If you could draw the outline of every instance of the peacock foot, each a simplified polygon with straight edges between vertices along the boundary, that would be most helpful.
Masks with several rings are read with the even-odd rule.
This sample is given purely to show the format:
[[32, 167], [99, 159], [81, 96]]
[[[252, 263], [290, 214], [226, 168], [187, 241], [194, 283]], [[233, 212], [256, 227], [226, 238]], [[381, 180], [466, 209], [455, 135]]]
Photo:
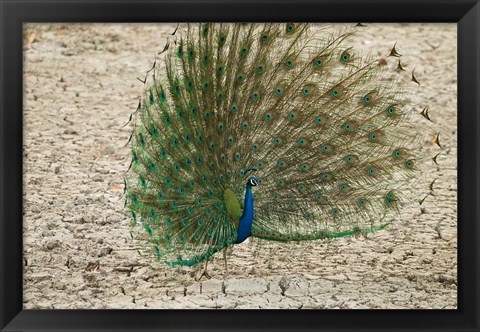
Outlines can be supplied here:
[[196, 277], [195, 275], [195, 281], [199, 281], [204, 277], [208, 279], [211, 279], [211, 277], [208, 273], [207, 270], [208, 264], [208, 260], [207, 260], [204, 267], [201, 271]]

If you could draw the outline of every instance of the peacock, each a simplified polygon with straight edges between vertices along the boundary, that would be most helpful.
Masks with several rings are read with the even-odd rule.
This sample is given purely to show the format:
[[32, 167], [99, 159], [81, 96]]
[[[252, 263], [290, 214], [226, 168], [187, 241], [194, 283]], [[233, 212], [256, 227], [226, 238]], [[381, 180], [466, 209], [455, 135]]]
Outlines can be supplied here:
[[[125, 178], [126, 206], [132, 219], [132, 226], [141, 229], [152, 255], [171, 267], [190, 266], [207, 261], [211, 256], [251, 237], [280, 242], [321, 240], [364, 235], [382, 230], [395, 221], [402, 204], [420, 200], [409, 190], [418, 178], [419, 165], [427, 159], [419, 148], [426, 132], [424, 123], [431, 121], [426, 107], [420, 112], [411, 89], [420, 84], [413, 72], [408, 83], [395, 45], [382, 57], [361, 54], [348, 45], [364, 25], [336, 27], [301, 23], [246, 23], [224, 24], [187, 24], [173, 33], [162, 52], [162, 61], [156, 62], [151, 70], [152, 83], [145, 83], [146, 89], [130, 119], [134, 124], [130, 140], [132, 159]], [[432, 142], [441, 147], [437, 134]]]

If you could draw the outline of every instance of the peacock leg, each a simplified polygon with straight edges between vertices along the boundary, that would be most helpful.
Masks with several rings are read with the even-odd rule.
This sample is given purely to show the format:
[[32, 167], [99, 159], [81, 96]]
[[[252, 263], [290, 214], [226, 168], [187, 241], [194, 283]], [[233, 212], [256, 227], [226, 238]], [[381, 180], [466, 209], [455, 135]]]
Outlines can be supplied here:
[[227, 259], [227, 248], [228, 247], [224, 248], [223, 252], [223, 256], [225, 265], [225, 274], [229, 273], [228, 272]]
[[200, 281], [203, 276], [204, 276], [208, 279], [212, 278], [210, 277], [207, 271], [208, 263], [209, 259], [207, 258], [206, 262], [204, 267], [199, 275], [195, 277], [195, 281]]

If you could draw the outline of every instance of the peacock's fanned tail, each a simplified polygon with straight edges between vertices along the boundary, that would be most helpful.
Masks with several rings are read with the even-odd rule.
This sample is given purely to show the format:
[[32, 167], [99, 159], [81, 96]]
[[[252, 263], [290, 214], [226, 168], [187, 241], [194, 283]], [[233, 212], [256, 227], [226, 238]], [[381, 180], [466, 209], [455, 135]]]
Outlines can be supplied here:
[[142, 225], [157, 257], [172, 266], [195, 264], [234, 243], [237, 237], [238, 218], [229, 214], [224, 196], [225, 190], [230, 189], [242, 203], [247, 178], [253, 174], [260, 183], [254, 190], [254, 216], [252, 236], [270, 240], [289, 241], [324, 239], [370, 233], [382, 229], [392, 222], [403, 199], [413, 199], [406, 194], [421, 160], [418, 147], [422, 134], [413, 117], [417, 115], [405, 84], [386, 59], [359, 55], [349, 44], [355, 29], [333, 29], [324, 25], [290, 24], [199, 24], [186, 26], [183, 32], [178, 32], [164, 55], [164, 60], [154, 68], [153, 82], [147, 90], [135, 115], [135, 128], [131, 138], [132, 154], [132, 170], [129, 174], [127, 202], [135, 223]]

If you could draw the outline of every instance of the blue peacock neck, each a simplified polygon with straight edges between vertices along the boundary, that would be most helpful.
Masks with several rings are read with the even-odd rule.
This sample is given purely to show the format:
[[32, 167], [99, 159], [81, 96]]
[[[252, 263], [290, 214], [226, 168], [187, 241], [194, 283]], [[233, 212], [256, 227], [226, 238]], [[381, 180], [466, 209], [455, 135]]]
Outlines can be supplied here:
[[246, 187], [246, 191], [244, 201], [244, 207], [242, 215], [239, 222], [237, 233], [237, 238], [236, 243], [241, 243], [251, 235], [251, 230], [253, 221], [254, 211], [252, 188], [250, 181], [248, 181]]

